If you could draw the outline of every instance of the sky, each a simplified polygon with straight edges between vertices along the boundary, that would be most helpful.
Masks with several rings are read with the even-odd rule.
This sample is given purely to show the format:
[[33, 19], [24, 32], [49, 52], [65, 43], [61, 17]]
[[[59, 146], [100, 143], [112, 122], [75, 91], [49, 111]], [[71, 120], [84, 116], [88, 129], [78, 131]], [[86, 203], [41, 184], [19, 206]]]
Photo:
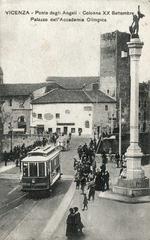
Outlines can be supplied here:
[[[82, 11], [99, 11], [103, 14], [103, 11], [120, 11], [137, 12], [137, 7], [140, 3], [141, 12], [145, 14], [144, 18], [140, 20], [140, 30], [139, 32], [140, 38], [144, 43], [140, 64], [140, 82], [146, 81], [150, 80], [150, 69], [149, 65], [150, 61], [150, 48], [149, 44], [150, 34], [150, 0], [129, 0], [69, 0], [0, 0], [0, 66], [2, 67], [4, 75], [4, 83], [31, 83], [44, 82], [48, 76], [100, 76], [100, 34], [117, 30], [124, 32], [129, 32], [128, 29], [132, 22], [132, 15], [86, 15], [83, 16]], [[75, 18], [84, 17], [85, 22], [39, 22], [30, 21], [31, 16], [43, 18], [48, 17], [44, 15], [7, 15], [5, 12], [9, 10], [23, 10], [31, 12], [38, 11], [77, 11], [77, 15], [71, 17]], [[86, 22], [87, 17], [100, 18], [106, 18], [106, 22]], [[62, 16], [68, 18], [67, 14]]]

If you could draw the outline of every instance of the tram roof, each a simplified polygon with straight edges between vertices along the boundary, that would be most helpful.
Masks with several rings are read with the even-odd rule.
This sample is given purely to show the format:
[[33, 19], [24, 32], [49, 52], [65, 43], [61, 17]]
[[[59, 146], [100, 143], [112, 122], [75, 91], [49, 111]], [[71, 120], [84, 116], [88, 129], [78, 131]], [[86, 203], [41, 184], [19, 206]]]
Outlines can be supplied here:
[[27, 158], [26, 156], [23, 160], [22, 158], [22, 162], [27, 162], [25, 161], [32, 162], [41, 162], [50, 160], [51, 157], [51, 159], [61, 151], [55, 146], [51, 145], [48, 145], [43, 148], [36, 148], [28, 153]]
[[49, 155], [51, 153], [56, 149], [57, 149], [57, 147], [53, 145], [47, 145], [44, 147], [37, 147], [28, 153], [28, 155], [35, 155], [39, 153], [40, 156], [40, 154], [43, 155], [41, 154], [45, 155]]

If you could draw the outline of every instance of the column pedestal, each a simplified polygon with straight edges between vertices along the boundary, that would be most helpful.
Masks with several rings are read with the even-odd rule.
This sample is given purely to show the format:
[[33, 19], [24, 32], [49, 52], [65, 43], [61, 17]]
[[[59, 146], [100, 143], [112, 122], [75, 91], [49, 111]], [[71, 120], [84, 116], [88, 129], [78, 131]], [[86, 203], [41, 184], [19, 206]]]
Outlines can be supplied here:
[[143, 155], [139, 146], [137, 145], [139, 144], [131, 144], [127, 150], [127, 153], [125, 155], [127, 162], [127, 179], [131, 179], [129, 180], [135, 179], [144, 178], [144, 171], [141, 167], [141, 159]]

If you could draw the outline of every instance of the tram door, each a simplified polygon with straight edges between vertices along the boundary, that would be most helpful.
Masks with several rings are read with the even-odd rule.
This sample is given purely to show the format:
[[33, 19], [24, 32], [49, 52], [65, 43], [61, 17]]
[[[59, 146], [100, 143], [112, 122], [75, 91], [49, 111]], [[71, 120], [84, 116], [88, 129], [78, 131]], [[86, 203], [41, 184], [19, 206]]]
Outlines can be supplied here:
[[67, 134], [68, 130], [68, 127], [64, 127], [64, 134]]

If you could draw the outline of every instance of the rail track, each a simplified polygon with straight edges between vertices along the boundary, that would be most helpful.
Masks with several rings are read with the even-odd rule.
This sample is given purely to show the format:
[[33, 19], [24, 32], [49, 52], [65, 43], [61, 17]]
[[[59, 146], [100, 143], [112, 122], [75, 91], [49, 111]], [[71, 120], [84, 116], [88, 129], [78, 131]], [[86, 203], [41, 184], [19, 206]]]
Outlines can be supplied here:
[[8, 213], [8, 212], [16, 207], [17, 207], [27, 199], [28, 193], [24, 193], [24, 194], [10, 201], [6, 202], [4, 202], [4, 205], [0, 207], [0, 217], [1, 217]]

